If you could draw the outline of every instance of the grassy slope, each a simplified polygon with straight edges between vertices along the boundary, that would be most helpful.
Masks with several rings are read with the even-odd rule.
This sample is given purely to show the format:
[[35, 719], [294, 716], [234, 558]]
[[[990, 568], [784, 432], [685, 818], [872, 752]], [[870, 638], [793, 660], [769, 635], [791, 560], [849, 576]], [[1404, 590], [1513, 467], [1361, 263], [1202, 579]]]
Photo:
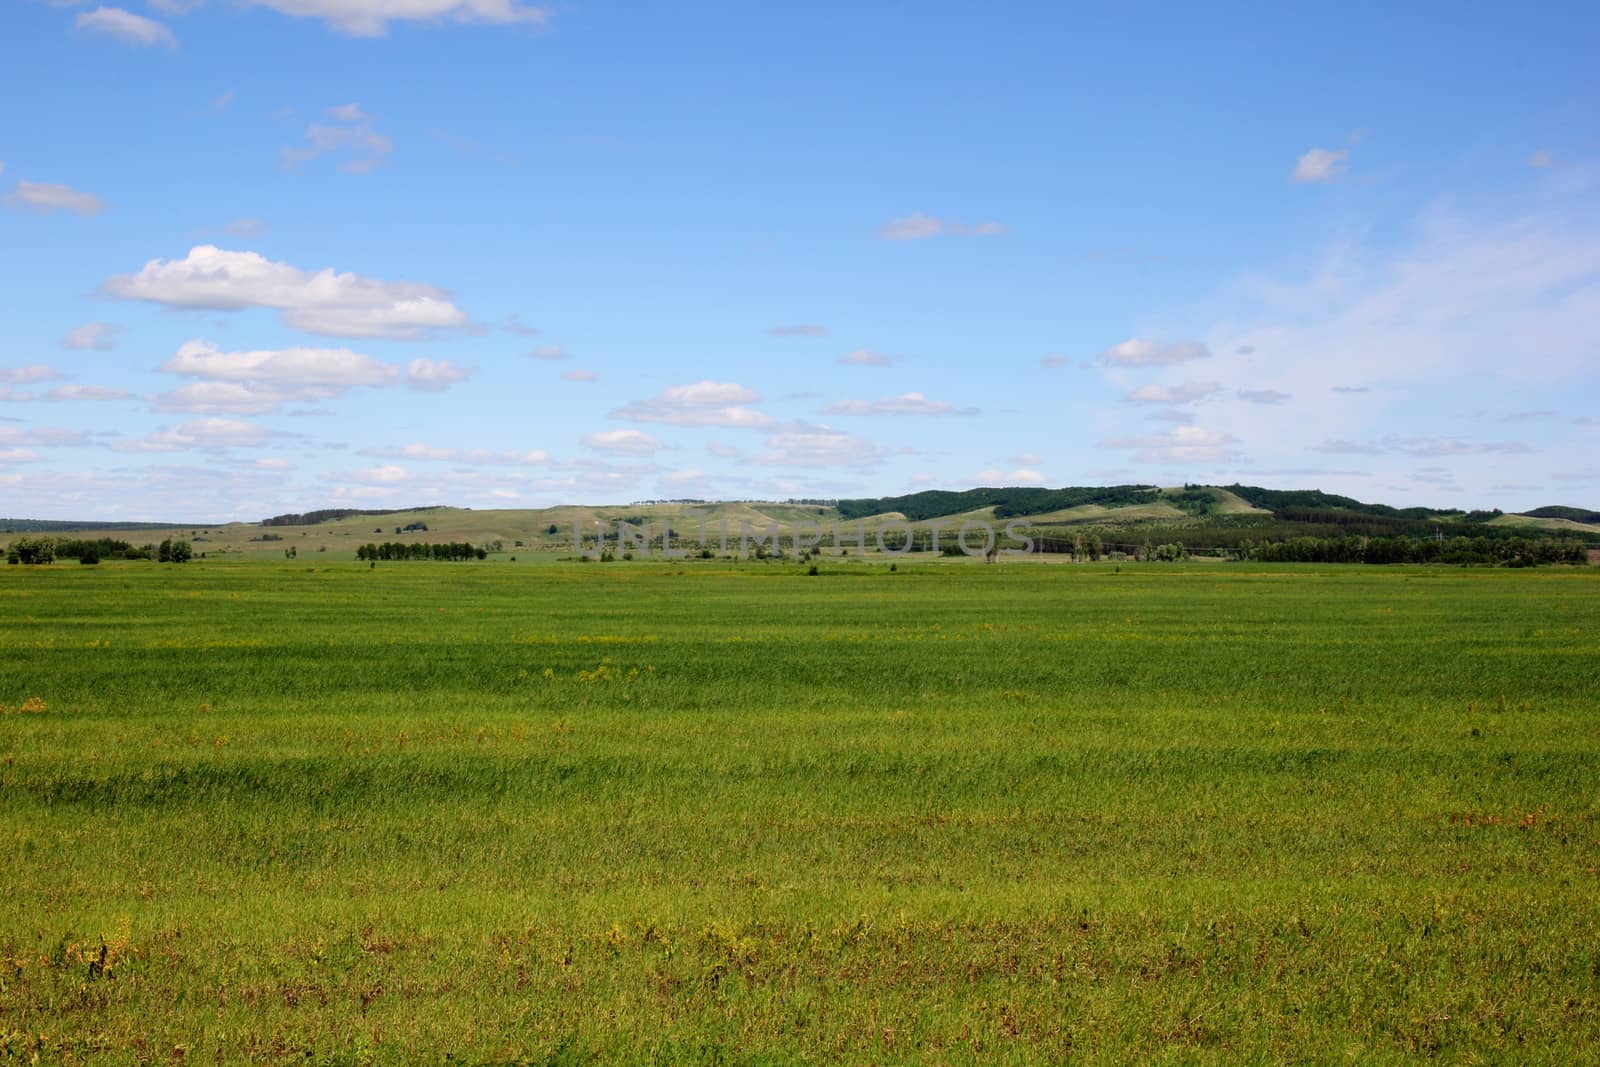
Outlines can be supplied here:
[[[830, 564], [819, 579], [785, 566], [247, 566], [211, 561], [186, 567], [8, 568], [0, 574], [0, 843], [9, 859], [0, 911], [0, 1052], [47, 1059], [286, 1058], [330, 1062], [612, 1057], [696, 1060], [754, 1055], [891, 1061], [1336, 1059], [1428, 1056], [1573, 1063], [1600, 1044], [1599, 800], [1600, 586], [1593, 573], [1277, 567], [955, 567]], [[104, 937], [113, 978], [89, 977]]]
[[1600, 535], [1600, 525], [1590, 524], [1559, 518], [1542, 518], [1524, 515], [1506, 514], [1489, 521], [1494, 525], [1527, 527], [1531, 536], [1543, 531], [1552, 531], [1571, 530]]

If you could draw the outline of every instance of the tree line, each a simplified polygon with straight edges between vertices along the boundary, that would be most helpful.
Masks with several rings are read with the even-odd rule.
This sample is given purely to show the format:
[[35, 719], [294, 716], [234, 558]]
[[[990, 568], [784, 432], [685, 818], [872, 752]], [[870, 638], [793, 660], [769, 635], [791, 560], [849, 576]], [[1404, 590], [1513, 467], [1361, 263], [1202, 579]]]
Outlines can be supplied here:
[[482, 560], [487, 558], [488, 550], [465, 542], [435, 543], [423, 543], [386, 542], [362, 544], [357, 550], [357, 559], [364, 561], [387, 561], [428, 560], [443, 561]]
[[1380, 564], [1424, 563], [1530, 566], [1545, 564], [1587, 564], [1588, 549], [1579, 542], [1546, 539], [1470, 537], [1461, 536], [1442, 539], [1420, 539], [1348, 536], [1344, 537], [1296, 537], [1278, 541], [1265, 542], [1243, 541], [1239, 548], [1241, 558], [1264, 562], [1357, 563]]
[[128, 542], [112, 538], [76, 539], [41, 536], [17, 538], [6, 547], [7, 564], [38, 565], [53, 563], [57, 558], [75, 559], [84, 564], [96, 564], [103, 559], [146, 560], [177, 563], [188, 562], [195, 556], [191, 543], [185, 540], [165, 539], [159, 544], [134, 545]]

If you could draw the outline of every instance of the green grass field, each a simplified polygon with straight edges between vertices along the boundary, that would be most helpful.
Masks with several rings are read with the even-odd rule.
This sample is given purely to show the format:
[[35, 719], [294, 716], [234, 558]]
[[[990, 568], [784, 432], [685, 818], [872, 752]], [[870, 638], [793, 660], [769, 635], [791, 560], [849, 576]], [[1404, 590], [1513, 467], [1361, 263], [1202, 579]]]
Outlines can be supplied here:
[[1272, 1062], [1583, 1062], [1600, 1042], [1600, 571], [1194, 565], [998, 566], [827, 562], [818, 578], [793, 565], [356, 564], [300, 561], [0, 568], [0, 1062], [588, 1062]]

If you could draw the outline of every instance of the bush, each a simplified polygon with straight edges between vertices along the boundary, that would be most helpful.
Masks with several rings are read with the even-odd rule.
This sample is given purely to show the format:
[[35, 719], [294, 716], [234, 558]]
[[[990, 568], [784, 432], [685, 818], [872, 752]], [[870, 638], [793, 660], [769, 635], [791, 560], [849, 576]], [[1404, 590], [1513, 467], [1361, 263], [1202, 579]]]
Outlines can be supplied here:
[[10, 547], [11, 553], [15, 554], [19, 562], [24, 565], [40, 565], [53, 563], [56, 553], [56, 541], [49, 537], [22, 537], [13, 542]]
[[157, 553], [158, 562], [182, 563], [190, 561], [193, 557], [193, 550], [189, 541], [166, 539], [159, 545]]
[[96, 565], [100, 562], [98, 555], [92, 551], [87, 551], [79, 555], [79, 563], [83, 565]]

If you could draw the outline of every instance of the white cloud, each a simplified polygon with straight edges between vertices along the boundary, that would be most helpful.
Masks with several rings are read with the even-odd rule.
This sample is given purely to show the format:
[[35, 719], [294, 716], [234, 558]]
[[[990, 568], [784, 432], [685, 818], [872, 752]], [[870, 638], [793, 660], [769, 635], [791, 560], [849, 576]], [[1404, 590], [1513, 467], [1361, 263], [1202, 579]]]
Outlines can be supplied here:
[[1114, 437], [1098, 442], [1098, 447], [1135, 450], [1132, 458], [1137, 462], [1155, 464], [1221, 462], [1238, 459], [1240, 454], [1228, 446], [1238, 443], [1238, 439], [1229, 434], [1193, 426], [1182, 426], [1168, 433], [1131, 437]]
[[23, 429], [0, 427], [0, 445], [11, 446], [41, 446], [45, 447], [74, 446], [81, 446], [89, 443], [87, 434], [81, 431], [48, 427], [34, 427]]
[[616, 430], [591, 433], [582, 438], [582, 444], [586, 447], [608, 455], [649, 456], [665, 448], [665, 444], [653, 436], [636, 430]]
[[270, 9], [288, 16], [323, 20], [340, 32], [355, 36], [381, 36], [387, 33], [391, 22], [422, 22], [449, 21], [498, 25], [518, 24], [542, 25], [550, 17], [547, 9], [516, 0], [244, 0], [249, 4]]
[[660, 478], [663, 483], [675, 486], [706, 483], [707, 479], [705, 473], [697, 469], [691, 468], [667, 472]]
[[830, 332], [826, 327], [812, 324], [797, 324], [791, 325], [770, 327], [765, 331], [769, 336], [780, 337], [812, 336], [817, 337], [828, 336]]
[[560, 377], [564, 381], [585, 383], [596, 381], [598, 376], [594, 371], [585, 369], [574, 369], [562, 373]]
[[1135, 403], [1145, 404], [1184, 405], [1194, 403], [1220, 391], [1221, 387], [1219, 383], [1210, 381], [1187, 381], [1171, 385], [1154, 384], [1141, 387], [1127, 394], [1126, 399]]
[[541, 450], [518, 451], [498, 451], [482, 449], [461, 449], [431, 446], [423, 443], [413, 443], [398, 447], [363, 449], [359, 454], [370, 457], [414, 461], [512, 467], [546, 465], [550, 460], [549, 454]]
[[379, 166], [393, 148], [391, 140], [373, 128], [372, 119], [354, 103], [328, 108], [329, 116], [343, 125], [312, 123], [306, 128], [303, 146], [282, 149], [281, 155], [285, 166], [297, 167], [321, 156], [333, 154], [343, 157], [339, 169], [349, 173], [367, 173]]
[[257, 415], [276, 411], [287, 402], [326, 399], [329, 394], [312, 390], [286, 390], [268, 386], [216, 381], [203, 381], [173, 389], [154, 398], [154, 407], [160, 411], [223, 415]]
[[978, 413], [976, 408], [958, 409], [948, 402], [930, 400], [918, 392], [909, 392], [900, 396], [886, 397], [873, 402], [861, 401], [845, 401], [827, 406], [820, 413], [824, 415], [866, 416], [874, 415], [913, 416], [970, 415]]
[[273, 436], [272, 432], [259, 425], [239, 420], [222, 418], [205, 418], [185, 423], [173, 429], [161, 428], [142, 439], [117, 441], [111, 445], [112, 450], [126, 452], [165, 452], [195, 450], [215, 450], [238, 447], [260, 447], [270, 442]]
[[892, 366], [899, 358], [883, 354], [863, 348], [858, 348], [839, 358], [837, 362], [842, 365], [878, 367], [882, 368]]
[[1346, 173], [1349, 149], [1330, 150], [1321, 148], [1311, 148], [1299, 158], [1292, 174], [1292, 180], [1301, 183], [1317, 183], [1333, 181]]
[[889, 457], [887, 450], [858, 437], [826, 427], [818, 427], [801, 424], [770, 435], [765, 440], [767, 451], [743, 461], [752, 465], [814, 468], [843, 467], [865, 468], [877, 466]]
[[352, 480], [363, 484], [376, 485], [394, 485], [405, 481], [410, 473], [406, 468], [393, 464], [389, 464], [376, 467], [351, 471], [348, 476]]
[[406, 369], [407, 384], [414, 389], [426, 392], [440, 392], [469, 378], [472, 372], [447, 360], [436, 361], [423, 358], [410, 360]]
[[43, 458], [40, 453], [32, 449], [14, 448], [0, 448], [0, 466], [8, 466], [23, 463], [40, 462]]
[[542, 329], [526, 324], [518, 314], [509, 314], [502, 326], [507, 331], [520, 336], [529, 337], [537, 336], [542, 333]]
[[1543, 169], [1552, 166], [1554, 162], [1552, 155], [1547, 151], [1541, 149], [1533, 153], [1526, 162], [1531, 167]]
[[19, 179], [15, 188], [5, 198], [6, 203], [14, 207], [31, 210], [41, 214], [49, 214], [59, 210], [69, 211], [84, 217], [94, 217], [104, 208], [99, 196], [78, 191], [64, 184], [54, 183], [37, 183]]
[[1455, 438], [1390, 434], [1374, 441], [1361, 442], [1342, 439], [1327, 440], [1312, 447], [1312, 451], [1334, 454], [1358, 454], [1367, 455], [1396, 454], [1417, 457], [1431, 457], [1473, 455], [1518, 454], [1530, 451], [1529, 446], [1523, 442], [1511, 441], [1472, 442]]
[[18, 389], [7, 385], [0, 385], [0, 402], [28, 402], [33, 399], [33, 395], [30, 391]]
[[70, 384], [58, 387], [44, 394], [42, 399], [53, 402], [76, 401], [108, 401], [128, 399], [132, 397], [131, 393], [121, 389], [101, 386]]
[[207, 341], [191, 341], [185, 343], [160, 369], [169, 373], [209, 380], [342, 390], [356, 386], [379, 386], [395, 383], [399, 369], [348, 349], [293, 348], [278, 350], [223, 352]]
[[22, 385], [57, 379], [64, 377], [55, 368], [43, 364], [32, 364], [14, 368], [0, 367], [0, 384]]
[[114, 350], [118, 344], [116, 336], [121, 327], [101, 322], [91, 322], [71, 330], [58, 342], [60, 347], [69, 349], [90, 350]]
[[125, 43], [140, 46], [161, 46], [171, 49], [177, 46], [176, 38], [166, 26], [160, 22], [119, 8], [101, 6], [92, 11], [78, 14], [74, 22], [75, 29], [111, 36]]
[[1279, 404], [1291, 398], [1291, 394], [1271, 389], [1259, 389], [1255, 390], [1239, 390], [1236, 395], [1241, 399], [1254, 404], [1273, 405]]
[[704, 380], [697, 383], [672, 387], [649, 399], [633, 402], [611, 412], [608, 417], [622, 420], [684, 426], [717, 426], [739, 428], [760, 428], [770, 426], [774, 420], [769, 416], [746, 406], [761, 401], [760, 393], [737, 384]]
[[1159, 343], [1143, 339], [1133, 338], [1113, 346], [1101, 353], [1100, 359], [1105, 365], [1129, 367], [1168, 365], [1211, 357], [1211, 351], [1203, 344], [1196, 342]]
[[1041, 367], [1050, 368], [1069, 366], [1073, 363], [1070, 356], [1059, 354], [1052, 354], [1046, 356], [1041, 359]]
[[239, 218], [224, 226], [222, 231], [232, 236], [249, 239], [264, 236], [270, 232], [271, 228], [270, 224], [264, 220], [253, 218]]
[[916, 212], [908, 216], [894, 219], [878, 229], [878, 236], [886, 240], [901, 241], [919, 240], [942, 236], [961, 236], [978, 237], [995, 235], [1005, 232], [1005, 228], [1001, 223], [990, 221], [970, 225], [943, 220]]
[[287, 324], [304, 332], [328, 336], [415, 339], [436, 330], [466, 325], [467, 316], [453, 305], [446, 291], [420, 283], [384, 281], [326, 269], [312, 273], [268, 259], [254, 252], [234, 252], [203, 244], [192, 248], [184, 260], [150, 260], [136, 274], [113, 276], [104, 283], [103, 290], [113, 296], [149, 301], [172, 307], [219, 310], [270, 308], [279, 310]]
[[402, 368], [344, 348], [304, 348], [227, 352], [206, 341], [189, 341], [161, 366], [161, 371], [202, 380], [156, 397], [157, 410], [218, 414], [259, 414], [275, 410], [287, 402], [327, 400], [356, 387], [384, 387], [403, 383], [423, 392], [437, 392], [466, 379], [471, 372], [446, 360], [414, 359]]
[[1008, 472], [998, 468], [989, 468], [974, 475], [973, 480], [976, 485], [997, 487], [1020, 486], [1041, 486], [1047, 483], [1046, 477], [1038, 470], [1027, 468], [1019, 468]]
[[549, 361], [562, 360], [571, 358], [562, 346], [554, 345], [535, 347], [529, 354], [532, 358]]

